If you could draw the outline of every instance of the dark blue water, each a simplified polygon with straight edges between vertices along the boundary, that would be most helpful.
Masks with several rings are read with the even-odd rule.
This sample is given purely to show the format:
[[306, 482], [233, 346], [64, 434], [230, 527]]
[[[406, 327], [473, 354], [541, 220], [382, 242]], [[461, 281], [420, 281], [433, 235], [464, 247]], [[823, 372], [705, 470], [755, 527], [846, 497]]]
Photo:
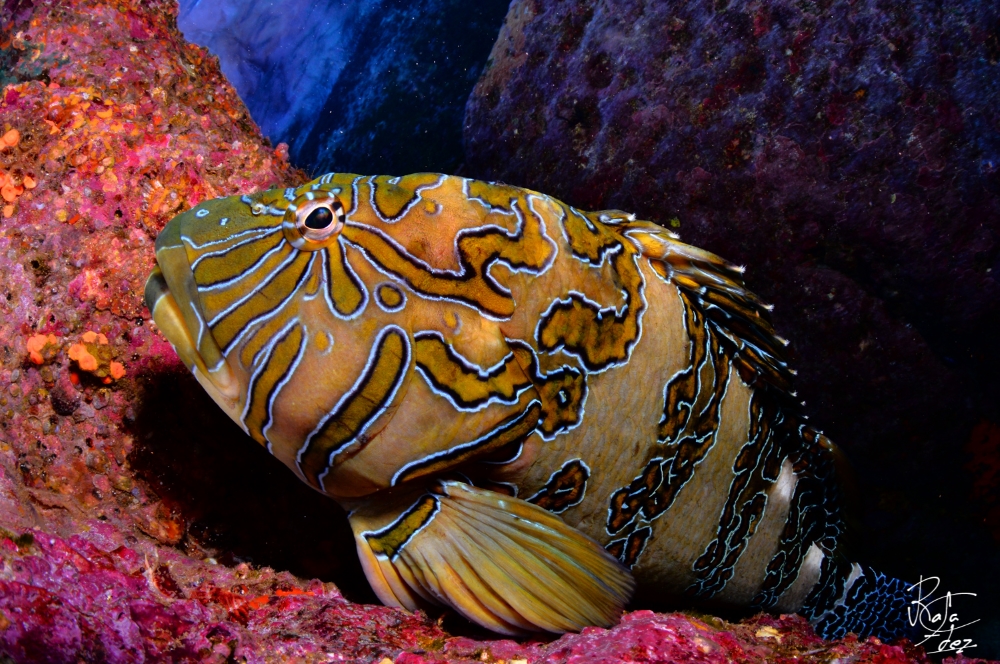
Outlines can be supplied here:
[[430, 170], [454, 172], [463, 164], [462, 125], [466, 100], [481, 73], [509, 6], [507, 0], [426, 0], [420, 3], [397, 0], [294, 0], [259, 2], [232, 0], [181, 0], [179, 24], [186, 37], [218, 54], [223, 71], [237, 89], [258, 124], [273, 143], [289, 143], [291, 162], [315, 174], [330, 171], [404, 173]]

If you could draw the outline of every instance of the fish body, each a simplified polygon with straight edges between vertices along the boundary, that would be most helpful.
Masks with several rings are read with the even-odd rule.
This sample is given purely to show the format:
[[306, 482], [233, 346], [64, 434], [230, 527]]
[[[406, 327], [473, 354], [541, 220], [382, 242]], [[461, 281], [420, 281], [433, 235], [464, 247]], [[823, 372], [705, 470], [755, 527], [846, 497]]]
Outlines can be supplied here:
[[843, 520], [834, 444], [796, 415], [790, 371], [764, 305], [743, 285], [742, 270], [654, 225], [619, 211], [586, 212], [529, 189], [423, 172], [402, 177], [328, 174], [303, 186], [205, 201], [170, 221], [156, 242], [158, 265], [147, 285], [146, 300], [156, 322], [199, 381], [234, 421], [309, 485], [346, 506], [367, 577], [383, 602], [414, 609], [427, 603], [449, 605], [471, 619], [499, 632], [565, 631], [612, 623], [635, 590], [659, 601], [804, 613], [826, 634], [898, 632], [903, 617], [875, 617], [907, 600], [904, 585], [847, 560], [842, 552]]

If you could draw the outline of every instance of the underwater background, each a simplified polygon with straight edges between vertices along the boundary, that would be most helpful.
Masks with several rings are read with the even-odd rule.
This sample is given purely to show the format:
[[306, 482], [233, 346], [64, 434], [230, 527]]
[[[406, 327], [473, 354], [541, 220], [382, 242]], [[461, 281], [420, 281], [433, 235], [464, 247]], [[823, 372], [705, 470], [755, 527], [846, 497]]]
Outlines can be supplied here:
[[498, 1], [464, 2], [438, 0], [416, 3], [375, 0], [356, 2], [192, 2], [180, 1], [178, 24], [185, 36], [219, 56], [222, 70], [237, 89], [262, 131], [274, 143], [288, 143], [291, 163], [313, 174], [341, 171], [348, 163], [366, 173], [455, 172], [464, 160], [462, 130], [466, 101], [484, 66], [510, 3]]
[[[989, 2], [659, 2], [636, 0], [471, 2], [44, 2], [5, 0], [0, 18], [0, 158], [4, 174], [0, 248], [1, 527], [0, 644], [15, 661], [37, 661], [43, 651], [78, 653], [95, 639], [107, 661], [130, 661], [136, 654], [230, 652], [263, 657], [290, 611], [310, 612], [316, 645], [350, 641], [354, 657], [373, 658], [434, 649], [468, 627], [405, 619], [387, 609], [352, 615], [349, 600], [375, 603], [354, 554], [353, 538], [338, 506], [308, 490], [240, 432], [183, 371], [169, 347], [149, 329], [140, 290], [152, 264], [152, 239], [170, 217], [204, 198], [303, 181], [326, 171], [399, 174], [423, 170], [449, 172], [538, 189], [584, 209], [619, 208], [668, 226], [689, 242], [747, 266], [747, 284], [773, 305], [777, 331], [788, 338], [805, 413], [844, 450], [853, 467], [854, 558], [898, 577], [941, 576], [943, 589], [979, 595], [961, 603], [962, 619], [981, 621], [961, 633], [978, 644], [967, 656], [1000, 657], [1000, 291], [1000, 8]], [[86, 602], [90, 616], [130, 597], [137, 635], [105, 638], [105, 626], [67, 618], [50, 607]], [[81, 577], [111, 579], [123, 593], [105, 601], [57, 584]], [[33, 632], [13, 617], [27, 605], [45, 617]], [[474, 659], [484, 646], [471, 640], [447, 646]], [[219, 57], [184, 44], [171, 24], [175, 17], [183, 36]], [[602, 646], [573, 642], [584, 653]], [[742, 635], [760, 637], [762, 622]], [[304, 635], [301, 621], [285, 629]]]

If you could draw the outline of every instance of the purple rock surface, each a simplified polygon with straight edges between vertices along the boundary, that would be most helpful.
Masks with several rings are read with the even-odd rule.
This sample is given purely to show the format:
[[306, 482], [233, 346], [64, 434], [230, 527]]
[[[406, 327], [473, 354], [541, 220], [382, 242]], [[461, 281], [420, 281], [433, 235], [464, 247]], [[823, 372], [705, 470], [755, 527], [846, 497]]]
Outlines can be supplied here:
[[[954, 588], [995, 596], [1000, 592], [1000, 532], [992, 515], [1000, 490], [988, 459], [962, 465], [987, 449], [973, 433], [1000, 423], [1000, 345], [996, 344], [1000, 307], [1000, 5], [974, 0], [899, 3], [876, 0], [642, 2], [638, 0], [514, 0], [488, 66], [466, 108], [467, 175], [535, 188], [585, 209], [618, 208], [675, 229], [685, 240], [747, 266], [747, 283], [774, 306], [776, 329], [787, 338], [806, 413], [846, 450], [857, 474], [855, 498], [861, 523], [855, 554], [902, 578], [941, 574]], [[981, 636], [1000, 654], [1000, 613], [983, 599]]]

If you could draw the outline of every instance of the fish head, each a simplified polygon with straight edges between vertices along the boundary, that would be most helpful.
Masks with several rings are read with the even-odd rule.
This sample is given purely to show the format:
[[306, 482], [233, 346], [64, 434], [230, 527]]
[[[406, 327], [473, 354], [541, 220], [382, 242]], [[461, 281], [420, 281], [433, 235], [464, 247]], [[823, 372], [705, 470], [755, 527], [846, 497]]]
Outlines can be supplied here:
[[[384, 310], [367, 305], [369, 288], [350, 266], [341, 236], [347, 215], [337, 187], [322, 178], [295, 189], [278, 189], [205, 201], [170, 220], [155, 243], [157, 264], [146, 283], [145, 300], [155, 323], [208, 394], [243, 429], [316, 489], [336, 497], [338, 490], [323, 479], [338, 454], [345, 455], [377, 434], [380, 422], [392, 417], [396, 397], [402, 396], [411, 366], [408, 333], [390, 320]], [[380, 382], [365, 395], [371, 408], [337, 413], [337, 398], [345, 399], [372, 361], [376, 345], [382, 359]], [[357, 495], [378, 489], [362, 480], [340, 488], [344, 494]]]

